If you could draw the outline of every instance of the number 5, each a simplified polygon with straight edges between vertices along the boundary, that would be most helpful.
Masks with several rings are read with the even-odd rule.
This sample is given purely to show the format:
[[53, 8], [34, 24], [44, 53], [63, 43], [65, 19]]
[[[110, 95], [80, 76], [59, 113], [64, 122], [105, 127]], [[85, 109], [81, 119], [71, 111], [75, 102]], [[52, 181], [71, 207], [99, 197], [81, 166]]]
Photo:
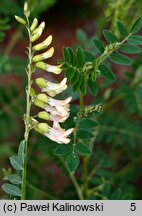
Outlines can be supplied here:
[[131, 211], [135, 211], [136, 209], [136, 203], [131, 203], [130, 211], [131, 209]]

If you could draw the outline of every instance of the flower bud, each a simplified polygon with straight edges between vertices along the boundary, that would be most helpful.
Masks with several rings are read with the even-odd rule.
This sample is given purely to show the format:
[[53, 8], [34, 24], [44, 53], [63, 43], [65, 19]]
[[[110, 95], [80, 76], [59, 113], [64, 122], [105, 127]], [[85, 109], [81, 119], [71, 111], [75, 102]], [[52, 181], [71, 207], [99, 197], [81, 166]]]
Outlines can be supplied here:
[[42, 31], [45, 27], [45, 22], [44, 21], [33, 31], [33, 35], [37, 33], [42, 29]]
[[35, 51], [39, 51], [45, 49], [46, 48], [51, 44], [52, 40], [52, 35], [51, 35], [47, 37], [43, 42], [38, 44], [34, 46], [33, 47], [34, 52]]
[[42, 93], [37, 95], [37, 99], [45, 103], [48, 103], [48, 96], [46, 94]]
[[46, 80], [43, 78], [36, 78], [35, 81], [37, 85], [41, 88], [47, 87], [46, 86]]
[[52, 46], [49, 50], [42, 54], [37, 55], [33, 57], [33, 62], [36, 62], [44, 60], [53, 56], [54, 52], [54, 48]]
[[42, 111], [38, 113], [38, 117], [44, 120], [50, 120], [50, 116], [49, 113], [46, 112], [46, 111]]
[[42, 70], [46, 70], [46, 63], [42, 62], [38, 62], [34, 65], [36, 65], [36, 67], [42, 69]]
[[48, 128], [48, 124], [46, 123], [39, 123], [37, 126], [37, 128], [41, 130], [43, 133], [47, 133], [49, 129]]
[[22, 18], [18, 16], [15, 16], [15, 19], [20, 23], [24, 25], [26, 24], [26, 20], [25, 20]]
[[43, 109], [44, 109], [45, 105], [44, 102], [43, 102], [40, 100], [38, 100], [37, 97], [34, 101], [34, 105], [35, 105]]
[[39, 38], [42, 34], [43, 31], [45, 27], [45, 22], [42, 22], [38, 28], [33, 31], [37, 32], [33, 34], [30, 39], [32, 43], [33, 42], [36, 41], [38, 38], [39, 40]]
[[26, 1], [24, 4], [24, 13], [26, 14], [28, 11], [28, 3]]
[[30, 28], [31, 31], [34, 31], [38, 24], [38, 22], [37, 18], [35, 18], [32, 23], [31, 27]]
[[32, 87], [30, 90], [30, 96], [33, 97], [35, 96], [35, 91]]

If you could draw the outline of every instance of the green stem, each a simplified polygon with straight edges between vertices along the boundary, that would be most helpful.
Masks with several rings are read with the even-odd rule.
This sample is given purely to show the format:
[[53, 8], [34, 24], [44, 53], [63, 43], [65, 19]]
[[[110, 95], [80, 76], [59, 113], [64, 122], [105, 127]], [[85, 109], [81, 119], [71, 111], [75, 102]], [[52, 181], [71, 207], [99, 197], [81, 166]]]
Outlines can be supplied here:
[[62, 157], [58, 157], [67, 171], [69, 172], [69, 176], [75, 188], [77, 193], [80, 200], [84, 200], [84, 199], [81, 188], [80, 187], [73, 173], [70, 173], [66, 166], [64, 159]]
[[31, 81], [32, 73], [32, 44], [30, 40], [31, 36], [31, 34], [29, 22], [28, 17], [26, 17], [27, 21], [27, 27], [29, 39], [28, 55], [29, 61], [28, 65], [26, 70], [28, 79], [28, 83], [26, 91], [27, 98], [26, 99], [26, 107], [25, 124], [25, 150], [24, 167], [22, 173], [22, 189], [21, 200], [25, 200], [26, 198], [26, 186], [27, 170], [27, 166], [28, 148], [29, 133], [30, 129], [29, 130], [30, 123], [30, 119], [31, 101], [30, 94], [32, 79]]
[[48, 194], [45, 192], [39, 189], [32, 184], [28, 182], [27, 185], [30, 189], [36, 192], [38, 193], [36, 194], [40, 194], [47, 198], [47, 199], [52, 200], [57, 200], [57, 198], [52, 196], [53, 195]]
[[[86, 197], [87, 196], [88, 186], [88, 158], [85, 156], [83, 156], [83, 184], [84, 196]], [[83, 109], [84, 103], [84, 98], [81, 92], [80, 93], [79, 101], [80, 105], [80, 111], [84, 110]]]

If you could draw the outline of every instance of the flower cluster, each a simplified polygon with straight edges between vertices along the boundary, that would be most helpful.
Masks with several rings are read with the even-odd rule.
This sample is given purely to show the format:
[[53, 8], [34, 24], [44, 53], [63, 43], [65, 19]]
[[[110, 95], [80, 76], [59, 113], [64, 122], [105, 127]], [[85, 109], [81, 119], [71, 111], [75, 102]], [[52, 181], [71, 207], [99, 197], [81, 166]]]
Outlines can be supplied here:
[[[43, 120], [52, 122], [52, 127], [45, 123], [39, 123], [36, 119], [32, 118], [32, 121], [35, 125], [34, 129], [48, 137], [50, 139], [60, 144], [66, 144], [70, 142], [70, 140], [68, 137], [73, 131], [75, 129], [71, 128], [66, 131], [60, 127], [60, 123], [64, 122], [68, 118], [70, 113], [69, 104], [72, 98], [70, 97], [64, 100], [59, 100], [53, 99], [56, 95], [64, 91], [67, 87], [67, 79], [65, 78], [59, 83], [53, 83], [47, 80], [42, 77], [35, 78], [36, 85], [40, 88], [41, 92], [37, 95], [32, 87], [30, 92], [32, 103], [36, 106], [41, 108], [45, 111], [40, 111], [37, 115], [38, 118]], [[36, 42], [41, 36], [45, 27], [45, 21], [38, 25], [38, 20], [35, 18], [30, 26], [25, 19], [21, 18], [22, 17], [15, 16], [16, 20], [24, 25], [28, 27], [29, 31], [31, 47], [32, 51], [31, 59], [31, 63], [33, 68], [38, 68], [43, 70], [49, 72], [56, 74], [60, 74], [62, 72], [61, 65], [51, 65], [44, 62], [44, 60], [52, 57], [54, 53], [54, 47], [49, 48], [46, 52], [36, 54], [37, 50], [39, 52], [48, 48], [52, 41], [52, 35], [49, 36], [42, 42], [35, 44]], [[27, 4], [25, 4], [24, 9], [25, 16], [29, 13]]]

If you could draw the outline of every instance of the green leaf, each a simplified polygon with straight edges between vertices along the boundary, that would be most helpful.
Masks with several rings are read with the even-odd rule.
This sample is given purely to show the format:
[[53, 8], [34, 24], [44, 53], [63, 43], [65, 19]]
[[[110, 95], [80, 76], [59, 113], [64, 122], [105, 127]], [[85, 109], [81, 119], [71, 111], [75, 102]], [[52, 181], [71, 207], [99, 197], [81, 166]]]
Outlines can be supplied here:
[[113, 43], [118, 42], [118, 39], [116, 35], [115, 35], [111, 32], [107, 30], [105, 30], [104, 29], [103, 34], [105, 38], [109, 43]]
[[68, 155], [66, 159], [66, 165], [70, 172], [74, 172], [77, 168], [79, 164], [79, 157], [73, 153], [72, 153]]
[[78, 75], [79, 76], [77, 81], [73, 86], [73, 92], [77, 91], [80, 87], [82, 80], [82, 76], [79, 72]]
[[77, 68], [82, 68], [84, 64], [85, 59], [84, 56], [83, 50], [81, 48], [77, 48], [76, 55], [76, 61], [77, 63], [76, 64]]
[[136, 45], [142, 45], [142, 36], [137, 35], [133, 35], [129, 37], [127, 41], [129, 44]]
[[83, 95], [87, 94], [86, 93], [86, 85], [84, 77], [82, 77], [82, 80], [80, 86], [80, 90]]
[[106, 78], [112, 81], [114, 81], [116, 78], [115, 74], [113, 73], [111, 69], [104, 65], [100, 65], [99, 68], [102, 75]]
[[87, 130], [90, 130], [95, 128], [100, 125], [95, 121], [90, 119], [85, 118], [87, 119], [81, 119], [79, 122], [79, 129], [82, 128], [82, 129], [86, 129], [87, 127]]
[[87, 36], [85, 32], [81, 29], [77, 29], [76, 34], [77, 39], [80, 41], [86, 41], [87, 40]]
[[64, 61], [68, 63], [70, 63], [71, 57], [70, 58], [70, 53], [68, 49], [69, 48], [64, 47], [63, 49], [63, 53]]
[[88, 81], [88, 87], [90, 91], [93, 95], [96, 95], [98, 91], [98, 87], [96, 81], [95, 81], [90, 78]]
[[110, 55], [110, 57], [109, 57], [111, 61], [117, 64], [127, 65], [131, 65], [133, 62], [131, 59], [123, 55], [118, 53], [113, 53], [115, 54]]
[[69, 68], [67, 69], [66, 70], [66, 76], [68, 80], [70, 80], [74, 77], [76, 70], [75, 72], [74, 68]]
[[94, 38], [96, 39], [93, 39], [95, 45], [101, 53], [103, 53], [105, 49], [105, 46], [101, 40]]
[[18, 159], [21, 165], [22, 163], [23, 165], [24, 159], [24, 154], [25, 144], [25, 140], [21, 141], [19, 146], [18, 153]]
[[75, 71], [75, 73], [71, 80], [71, 84], [74, 85], [75, 85], [75, 84], [78, 80], [79, 79], [79, 75], [78, 71]]
[[138, 17], [132, 26], [131, 31], [133, 34], [137, 33], [140, 29], [142, 26], [142, 16], [141, 16], [139, 17]]
[[10, 162], [12, 166], [14, 169], [19, 171], [23, 169], [23, 164], [21, 164], [21, 162], [19, 160], [18, 156], [11, 156], [10, 158]]
[[82, 143], [78, 142], [77, 144], [76, 142], [75, 149], [75, 150], [79, 153], [83, 155], [91, 155], [92, 153], [92, 151], [90, 147]]
[[125, 53], [132, 54], [136, 54], [141, 52], [141, 49], [138, 47], [134, 45], [128, 44], [122, 44], [119, 49], [121, 49], [119, 50]]
[[70, 61], [73, 65], [74, 64], [75, 58], [75, 56], [73, 51], [69, 46], [68, 51], [70, 55]]
[[20, 196], [21, 195], [21, 191], [20, 190], [17, 186], [7, 183], [6, 183], [2, 185], [2, 190], [6, 193], [13, 196]]
[[3, 179], [6, 180], [10, 181], [12, 184], [16, 184], [17, 185], [22, 183], [22, 179], [21, 176], [14, 174], [12, 175], [7, 176]]
[[94, 134], [89, 131], [90, 130], [84, 129], [81, 129], [77, 130], [77, 137], [80, 139], [90, 139], [94, 137]]
[[128, 32], [126, 28], [122, 22], [118, 21], [117, 24], [117, 26], [121, 36], [123, 37], [127, 37], [128, 36]]
[[71, 153], [73, 149], [73, 145], [71, 144], [66, 145], [62, 144], [63, 145], [59, 145], [55, 148], [54, 153], [56, 155], [65, 155]]

